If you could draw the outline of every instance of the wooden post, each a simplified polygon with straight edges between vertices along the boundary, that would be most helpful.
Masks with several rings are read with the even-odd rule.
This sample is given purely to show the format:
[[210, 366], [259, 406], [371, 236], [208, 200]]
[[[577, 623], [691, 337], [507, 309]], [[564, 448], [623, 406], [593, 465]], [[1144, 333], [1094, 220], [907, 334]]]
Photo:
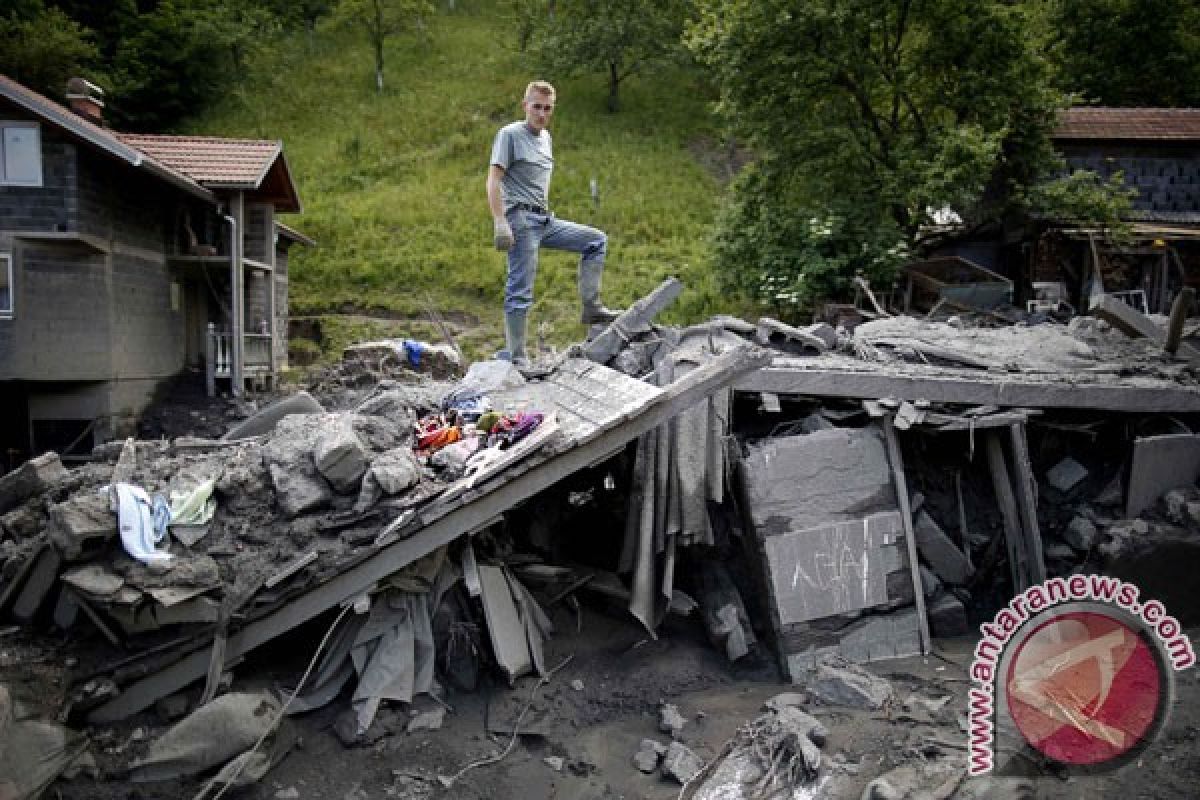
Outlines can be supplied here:
[[1170, 313], [1166, 338], [1163, 345], [1164, 351], [1171, 355], [1175, 355], [1181, 342], [1184, 326], [1194, 301], [1195, 289], [1191, 287], [1183, 287], [1173, 302]]
[[1016, 423], [1009, 427], [1017, 498], [1024, 535], [1027, 576], [1032, 586], [1047, 580], [1039, 526], [1037, 516], [1037, 499], [1036, 480], [1033, 474], [1029, 458], [1025, 427], [1024, 423]]
[[989, 431], [986, 435], [986, 447], [994, 487], [1004, 524], [1006, 544], [1013, 582], [1014, 592], [1020, 592], [1029, 586], [1022, 538], [1017, 506], [1009, 476], [1000, 435], [994, 431]]
[[890, 462], [905, 535], [907, 551], [914, 591], [922, 654], [927, 655], [932, 652], [932, 644], [925, 602], [923, 586], [920, 575], [915, 535], [902, 457], [891, 414], [886, 414], [882, 421], [889, 461]]
[[231, 330], [232, 334], [231, 363], [231, 383], [233, 396], [240, 397], [244, 391], [244, 373], [245, 297], [243, 257], [245, 230], [245, 211], [244, 196], [241, 191], [232, 195], [230, 203], [232, 216], [235, 222], [235, 233], [233, 237], [231, 259]]
[[215, 397], [215, 379], [217, 351], [216, 342], [216, 331], [214, 323], [209, 322], [206, 329], [205, 342], [205, 364], [206, 392], [208, 397]]

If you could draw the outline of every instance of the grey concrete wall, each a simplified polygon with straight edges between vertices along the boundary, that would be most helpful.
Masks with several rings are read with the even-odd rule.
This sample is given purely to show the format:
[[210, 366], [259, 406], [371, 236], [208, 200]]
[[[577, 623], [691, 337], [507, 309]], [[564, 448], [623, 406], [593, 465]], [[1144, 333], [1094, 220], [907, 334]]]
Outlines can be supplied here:
[[246, 219], [246, 226], [244, 244], [244, 257], [269, 264], [272, 250], [274, 246], [274, 211], [272, 206], [264, 204], [247, 203], [245, 215]]
[[277, 334], [275, 343], [276, 355], [276, 362], [281, 369], [288, 367], [288, 288], [289, 284], [288, 269], [288, 248], [284, 246], [276, 246], [276, 252], [275, 271], [274, 275], [276, 296], [276, 330]]
[[[0, 186], [0, 231], [68, 231], [78, 198], [76, 183], [76, 146], [52, 128], [41, 124], [40, 131], [43, 160], [43, 187]], [[0, 101], [0, 120], [32, 120], [26, 113]]]

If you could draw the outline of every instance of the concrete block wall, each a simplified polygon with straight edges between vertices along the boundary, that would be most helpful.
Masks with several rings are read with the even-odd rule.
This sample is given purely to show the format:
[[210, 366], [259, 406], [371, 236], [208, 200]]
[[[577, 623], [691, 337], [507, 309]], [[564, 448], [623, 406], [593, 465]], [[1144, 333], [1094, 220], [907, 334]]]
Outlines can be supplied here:
[[1135, 210], [1169, 212], [1200, 212], [1200, 153], [1192, 149], [1115, 146], [1096, 146], [1091, 147], [1073, 147], [1063, 152], [1069, 169], [1090, 169], [1106, 180], [1118, 171], [1123, 174], [1125, 184], [1139, 192], [1133, 204]]
[[288, 249], [284, 246], [277, 246], [274, 277], [276, 297], [276, 339], [274, 343], [275, 348], [276, 362], [281, 368], [286, 368], [288, 364], [288, 329], [289, 325], [288, 294], [289, 279], [288, 274]]
[[127, 254], [116, 254], [112, 257], [113, 347], [114, 377], [131, 378], [167, 378], [179, 372], [184, 366], [185, 344], [181, 287], [176, 290], [176, 306], [172, 305], [172, 284], [176, 280], [166, 267], [165, 259], [152, 260]]
[[[77, 198], [76, 179], [76, 146], [57, 133], [56, 129], [40, 125], [42, 151], [43, 186], [39, 187], [0, 186], [0, 231], [65, 231], [69, 229]], [[0, 118], [11, 120], [31, 119], [28, 115], [0, 103]]]

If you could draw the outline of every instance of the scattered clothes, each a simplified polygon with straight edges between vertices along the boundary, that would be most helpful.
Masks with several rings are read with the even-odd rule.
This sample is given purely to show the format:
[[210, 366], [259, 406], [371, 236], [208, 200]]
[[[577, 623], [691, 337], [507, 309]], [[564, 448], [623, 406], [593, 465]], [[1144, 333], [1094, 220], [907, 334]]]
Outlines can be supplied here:
[[409, 363], [413, 368], [420, 368], [422, 356], [428, 351], [428, 346], [426, 343], [406, 338], [403, 342], [403, 347]]
[[210, 521], [215, 513], [217, 502], [212, 495], [216, 482], [214, 478], [205, 481], [190, 491], [178, 492], [170, 492], [170, 520], [171, 524], [197, 525], [204, 524]]
[[458, 426], [450, 423], [444, 415], [437, 414], [424, 418], [416, 424], [417, 451], [428, 454], [436, 451], [446, 446], [462, 439], [462, 431]]
[[488, 440], [488, 447], [498, 446], [503, 449], [509, 447], [524, 438], [537, 428], [544, 421], [544, 414], [540, 412], [518, 412], [501, 416], [490, 429]]
[[441, 407], [448, 416], [452, 415], [458, 423], [476, 423], [481, 416], [491, 411], [491, 401], [482, 391], [469, 387], [463, 387], [452, 392], [443, 399]]
[[126, 552], [132, 557], [144, 563], [154, 563], [171, 559], [172, 555], [164, 550], [158, 550], [157, 545], [165, 538], [170, 515], [166, 502], [159, 496], [153, 502], [143, 489], [129, 484], [120, 483], [103, 489], [111, 492], [112, 509], [118, 514], [120, 536]]

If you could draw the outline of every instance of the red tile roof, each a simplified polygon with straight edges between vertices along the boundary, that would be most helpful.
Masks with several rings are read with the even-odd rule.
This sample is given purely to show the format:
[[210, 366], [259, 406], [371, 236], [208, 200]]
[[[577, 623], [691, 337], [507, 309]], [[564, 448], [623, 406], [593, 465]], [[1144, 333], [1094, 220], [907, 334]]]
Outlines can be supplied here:
[[117, 133], [121, 141], [145, 153], [155, 160], [183, 173], [202, 184], [210, 187], [257, 189], [282, 151], [282, 144], [278, 141], [195, 136], [184, 136]]
[[1125, 140], [1152, 141], [1200, 141], [1200, 108], [1130, 108], [1076, 107], [1061, 112], [1053, 138], [1057, 140]]

